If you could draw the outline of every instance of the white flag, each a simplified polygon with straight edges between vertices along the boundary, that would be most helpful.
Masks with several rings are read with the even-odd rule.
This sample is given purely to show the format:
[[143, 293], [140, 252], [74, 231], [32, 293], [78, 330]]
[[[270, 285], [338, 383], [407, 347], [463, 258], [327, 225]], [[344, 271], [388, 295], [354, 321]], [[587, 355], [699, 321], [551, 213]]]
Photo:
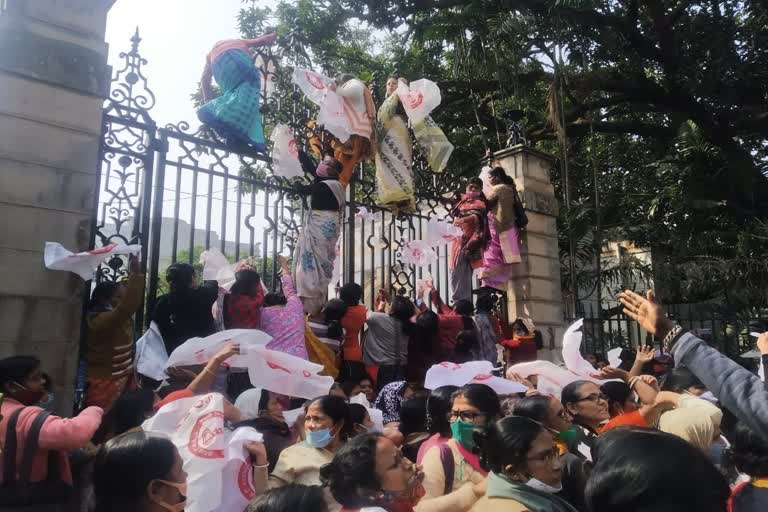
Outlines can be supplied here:
[[91, 280], [99, 265], [115, 255], [137, 254], [141, 252], [141, 245], [127, 245], [114, 243], [94, 250], [78, 253], [73, 253], [64, 248], [61, 244], [53, 242], [46, 242], [44, 250], [44, 262], [47, 269], [54, 270], [60, 270], [69, 271], [77, 274], [85, 280]]
[[616, 348], [612, 349], [607, 352], [607, 356], [609, 365], [614, 368], [618, 368], [622, 361], [620, 357], [622, 350], [621, 346]]
[[333, 79], [319, 73], [301, 68], [294, 68], [292, 80], [312, 102], [321, 106], [316, 121], [343, 143], [347, 141], [353, 132], [349, 119], [344, 111], [344, 104], [342, 98], [330, 87], [335, 84]]
[[251, 383], [254, 387], [258, 387], [284, 395], [308, 399], [313, 399], [328, 393], [334, 381], [332, 377], [317, 375], [324, 367], [289, 354], [260, 347], [253, 347], [243, 356], [247, 361], [248, 371]]
[[428, 222], [427, 227], [427, 243], [434, 247], [446, 244], [452, 242], [455, 238], [459, 238], [463, 235], [461, 228], [452, 224], [452, 223], [440, 220], [433, 216]]
[[321, 107], [327, 95], [332, 92], [329, 88], [331, 84], [335, 84], [335, 81], [331, 78], [311, 70], [295, 67], [292, 76], [292, 80], [301, 90], [307, 97], [311, 101]]
[[572, 372], [583, 377], [593, 377], [598, 374], [596, 369], [587, 361], [581, 355], [580, 350], [583, 333], [578, 330], [582, 328], [583, 323], [583, 319], [579, 319], [570, 326], [566, 331], [563, 338], [562, 353], [566, 367]]
[[411, 123], [415, 124], [421, 121], [429, 115], [441, 103], [441, 94], [439, 88], [435, 82], [427, 79], [421, 79], [410, 83], [410, 85], [406, 85], [403, 81], [398, 81], [398, 86], [397, 93], [406, 112]]
[[493, 364], [487, 361], [473, 361], [460, 364], [445, 362], [432, 366], [426, 373], [424, 387], [428, 389], [435, 389], [445, 385], [461, 386], [471, 383], [483, 384], [490, 387], [499, 394], [503, 395], [524, 392], [528, 389], [523, 384], [497, 377], [492, 374]]
[[186, 512], [202, 512], [243, 510], [255, 495], [245, 443], [253, 441], [262, 442], [262, 435], [252, 428], [241, 428], [230, 434], [224, 427], [223, 396], [216, 393], [178, 400], [164, 406], [141, 426], [144, 431], [167, 435], [177, 448], [184, 463], [183, 469], [187, 474], [187, 493]]
[[274, 175], [290, 179], [291, 178], [303, 177], [304, 173], [298, 158], [299, 153], [292, 129], [284, 124], [277, 124], [274, 129], [271, 136], [273, 142], [272, 157], [272, 166]]
[[156, 323], [152, 321], [149, 328], [141, 338], [136, 342], [136, 352], [135, 361], [136, 371], [140, 374], [161, 382], [166, 379], [165, 369], [167, 366], [168, 356], [162, 336]]
[[229, 342], [240, 343], [240, 355], [234, 355], [227, 360], [227, 365], [232, 368], [246, 368], [249, 362], [246, 355], [252, 348], [265, 346], [273, 339], [270, 335], [260, 330], [252, 329], [234, 329], [218, 332], [204, 338], [191, 338], [176, 348], [170, 355], [166, 364], [166, 368], [181, 366], [202, 365], [206, 363], [211, 359]]
[[438, 258], [436, 253], [429, 243], [421, 240], [413, 240], [408, 242], [402, 247], [401, 258], [402, 263], [406, 264], [410, 264], [418, 266], [425, 266], [436, 262]]

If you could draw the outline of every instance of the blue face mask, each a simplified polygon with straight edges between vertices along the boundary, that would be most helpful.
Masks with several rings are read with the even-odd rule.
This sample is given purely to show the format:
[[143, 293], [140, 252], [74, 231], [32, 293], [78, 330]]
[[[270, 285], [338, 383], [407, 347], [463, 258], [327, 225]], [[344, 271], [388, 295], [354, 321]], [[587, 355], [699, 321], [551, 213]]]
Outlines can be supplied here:
[[324, 448], [330, 444], [333, 439], [333, 435], [331, 433], [331, 429], [322, 429], [318, 431], [306, 431], [306, 441], [309, 446], [316, 448]]
[[39, 402], [38, 403], [37, 405], [43, 409], [47, 410], [48, 411], [52, 411], [55, 400], [55, 396], [53, 392], [49, 392], [46, 399]]

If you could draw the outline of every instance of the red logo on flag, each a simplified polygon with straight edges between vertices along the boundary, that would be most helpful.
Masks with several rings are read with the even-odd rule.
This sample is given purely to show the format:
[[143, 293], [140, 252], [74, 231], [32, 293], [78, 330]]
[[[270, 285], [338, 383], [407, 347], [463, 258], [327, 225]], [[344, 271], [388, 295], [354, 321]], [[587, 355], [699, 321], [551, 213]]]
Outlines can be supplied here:
[[306, 79], [311, 85], [317, 89], [321, 90], [325, 88], [321, 78], [314, 74], [309, 72], [305, 72]]
[[296, 142], [293, 138], [289, 141], [288, 147], [288, 151], [291, 157], [294, 158], [298, 158], [298, 150]]
[[210, 459], [215, 459], [224, 458], [224, 450], [211, 448], [219, 437], [224, 433], [223, 420], [223, 411], [211, 411], [199, 417], [196, 422], [190, 434], [188, 449], [192, 454], [201, 458]]
[[409, 108], [414, 109], [418, 108], [422, 104], [423, 100], [423, 93], [419, 91], [413, 91], [408, 94], [407, 100]]
[[476, 375], [473, 379], [475, 381], [484, 381], [490, 379], [492, 376], [492, 374], [488, 373], [490, 374], [480, 374]]
[[293, 373], [289, 370], [275, 363], [270, 361], [266, 361], [267, 364], [271, 369], [284, 371], [285, 372], [289, 374]]
[[244, 461], [240, 467], [238, 473], [238, 481], [237, 481], [239, 489], [244, 498], [251, 500], [257, 495], [252, 483], [251, 472], [251, 467], [248, 462]]

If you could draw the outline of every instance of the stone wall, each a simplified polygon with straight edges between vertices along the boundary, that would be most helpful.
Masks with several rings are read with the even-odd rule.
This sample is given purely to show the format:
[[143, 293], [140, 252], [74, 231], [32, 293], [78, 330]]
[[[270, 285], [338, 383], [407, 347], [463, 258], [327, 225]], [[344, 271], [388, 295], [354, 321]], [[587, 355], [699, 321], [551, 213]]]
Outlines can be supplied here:
[[6, 0], [4, 9], [0, 14], [0, 219], [0, 307], [0, 357], [18, 354], [36, 354], [43, 360], [43, 368], [53, 377], [60, 412], [70, 411], [76, 372], [84, 282], [73, 274], [45, 270], [41, 251], [46, 241], [58, 241], [71, 250], [86, 249], [91, 237], [91, 218], [95, 206], [102, 103], [108, 91], [111, 71], [107, 63], [107, 46], [104, 40], [107, 13], [115, 0]]
[[[508, 313], [510, 321], [519, 318], [531, 318], [544, 337], [545, 348], [549, 349], [561, 346], [564, 323], [556, 220], [559, 206], [550, 177], [553, 158], [523, 145], [519, 145], [494, 153], [493, 164], [504, 168], [508, 175], [514, 178], [525, 207], [529, 223], [521, 238], [522, 263], [515, 265], [513, 276], [508, 288]], [[555, 360], [560, 358], [559, 350], [540, 354]]]

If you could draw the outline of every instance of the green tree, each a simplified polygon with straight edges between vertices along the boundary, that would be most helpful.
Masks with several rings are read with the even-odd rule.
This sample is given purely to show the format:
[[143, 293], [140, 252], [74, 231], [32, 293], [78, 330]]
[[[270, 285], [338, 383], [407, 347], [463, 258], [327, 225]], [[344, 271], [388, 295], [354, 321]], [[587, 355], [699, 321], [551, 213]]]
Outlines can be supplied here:
[[[444, 100], [434, 116], [456, 147], [444, 179], [419, 179], [421, 195], [438, 195], [456, 188], [460, 179], [475, 172], [486, 148], [500, 149], [506, 142], [504, 112], [522, 108], [530, 142], [560, 158], [552, 175], [558, 193], [565, 197], [564, 161], [568, 162], [569, 204], [560, 210], [561, 242], [566, 292], [571, 284], [569, 261], [573, 241], [574, 271], [580, 281], [609, 281], [627, 269], [612, 268], [595, 275], [593, 264], [602, 239], [628, 240], [653, 249], [653, 273], [664, 299], [677, 302], [715, 300], [730, 304], [768, 305], [768, 275], [765, 268], [768, 185], [766, 166], [768, 44], [768, 6], [755, 0], [634, 0], [608, 2], [595, 0], [429, 0], [407, 1], [333, 0], [321, 1], [281, 1], [275, 10], [258, 7], [256, 2], [246, 1], [238, 19], [241, 33], [251, 37], [274, 26], [281, 37], [279, 52], [285, 65], [311, 65], [331, 75], [347, 70], [382, 87], [387, 74], [397, 72], [411, 79], [427, 77], [439, 83]], [[285, 66], [271, 116], [297, 123], [311, 115], [311, 110], [296, 112]]]

